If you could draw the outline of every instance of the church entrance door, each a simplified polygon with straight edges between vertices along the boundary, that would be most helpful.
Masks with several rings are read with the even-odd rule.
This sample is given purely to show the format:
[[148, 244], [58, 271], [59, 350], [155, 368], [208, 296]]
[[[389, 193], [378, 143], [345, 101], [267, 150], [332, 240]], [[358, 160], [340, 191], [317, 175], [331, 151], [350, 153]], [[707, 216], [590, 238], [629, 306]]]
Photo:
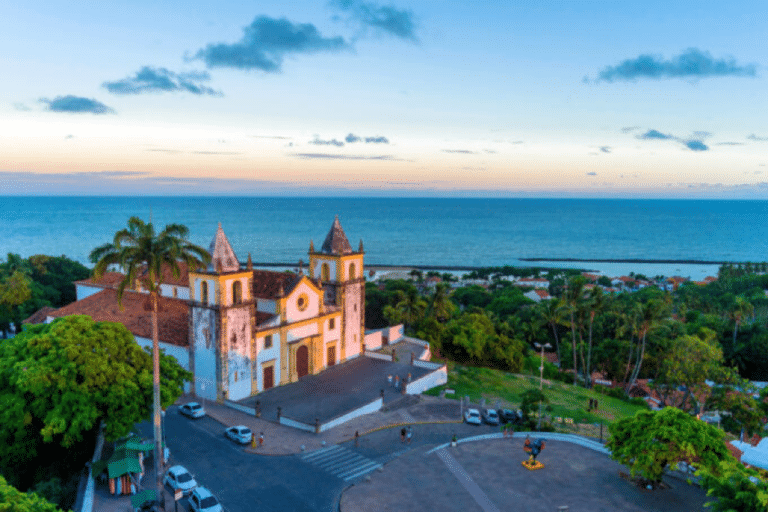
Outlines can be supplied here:
[[335, 345], [334, 345], [327, 347], [327, 366], [331, 366], [335, 365], [336, 360], [335, 349]]
[[263, 367], [263, 389], [265, 390], [274, 387], [274, 366]]
[[302, 345], [297, 349], [296, 356], [296, 370], [299, 378], [303, 377], [309, 373], [309, 358], [308, 349], [306, 345]]

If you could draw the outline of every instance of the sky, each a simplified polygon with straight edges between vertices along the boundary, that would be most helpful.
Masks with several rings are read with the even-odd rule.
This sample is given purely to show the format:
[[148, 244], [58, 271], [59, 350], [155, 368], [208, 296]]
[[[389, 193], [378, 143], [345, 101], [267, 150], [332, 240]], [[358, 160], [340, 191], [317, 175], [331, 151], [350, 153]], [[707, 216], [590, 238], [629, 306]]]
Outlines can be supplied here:
[[0, 95], [0, 195], [313, 195], [549, 197], [623, 197], [768, 198], [768, 40], [765, 36], [768, 1], [564, 0], [473, 2], [447, 0], [322, 0], [245, 2], [184, 0], [110, 2], [32, 1], [0, 3], [0, 40], [4, 53]]

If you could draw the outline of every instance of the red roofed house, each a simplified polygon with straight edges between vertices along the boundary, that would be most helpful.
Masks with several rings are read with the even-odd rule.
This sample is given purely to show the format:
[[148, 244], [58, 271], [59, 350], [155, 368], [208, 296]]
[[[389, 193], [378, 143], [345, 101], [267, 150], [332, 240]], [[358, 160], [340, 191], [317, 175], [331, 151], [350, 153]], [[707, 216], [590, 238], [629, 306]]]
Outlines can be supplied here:
[[[309, 275], [252, 269], [250, 254], [247, 265], [243, 269], [220, 225], [210, 246], [211, 262], [206, 269], [190, 270], [181, 264], [181, 275], [175, 279], [169, 270], [163, 277], [159, 310], [160, 346], [194, 374], [194, 391], [199, 396], [210, 399], [242, 399], [274, 386], [295, 381], [306, 374], [316, 374], [328, 367], [360, 355], [364, 345], [364, 253], [361, 241], [358, 251], [353, 251], [337, 217], [320, 250], [316, 252], [311, 242], [309, 252]], [[46, 321], [73, 314], [87, 314], [97, 321], [113, 321], [123, 323], [134, 335], [139, 344], [151, 347], [151, 322], [147, 295], [138, 285], [124, 291], [121, 309], [117, 303], [117, 288], [123, 276], [118, 273], [108, 273], [98, 281], [92, 279], [76, 282], [78, 301], [46, 314]]]

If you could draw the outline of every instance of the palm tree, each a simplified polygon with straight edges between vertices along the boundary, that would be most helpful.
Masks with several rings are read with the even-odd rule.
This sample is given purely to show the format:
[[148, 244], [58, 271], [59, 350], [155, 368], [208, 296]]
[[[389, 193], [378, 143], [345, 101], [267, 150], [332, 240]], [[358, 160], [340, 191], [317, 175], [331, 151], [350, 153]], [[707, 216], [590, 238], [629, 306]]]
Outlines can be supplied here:
[[730, 316], [734, 321], [733, 342], [733, 349], [735, 352], [737, 334], [739, 327], [745, 316], [750, 316], [754, 314], [754, 307], [746, 298], [736, 295], [730, 309]]
[[449, 288], [447, 284], [443, 283], [438, 283], [432, 297], [431, 311], [432, 313], [438, 321], [444, 322], [450, 318], [455, 310], [455, 306], [449, 297]]
[[668, 295], [664, 300], [660, 299], [651, 299], [642, 305], [642, 317], [639, 329], [640, 347], [639, 355], [626, 392], [628, 392], [632, 389], [639, 375], [644, 356], [646, 344], [646, 339], [648, 332], [654, 328], [662, 318], [666, 315], [670, 297]]
[[412, 327], [423, 318], [428, 306], [427, 302], [421, 297], [415, 288], [409, 288], [407, 292], [398, 291], [398, 300], [393, 308], [400, 313], [401, 317], [407, 328]]
[[98, 247], [90, 253], [90, 261], [95, 264], [93, 277], [100, 278], [111, 265], [119, 265], [125, 274], [117, 289], [118, 302], [121, 307], [124, 291], [138, 281], [149, 294], [151, 305], [153, 376], [153, 424], [154, 422], [156, 487], [158, 500], [162, 494], [162, 466], [160, 382], [158, 319], [158, 301], [164, 268], [170, 268], [175, 278], [180, 276], [179, 261], [185, 263], [189, 269], [197, 269], [210, 263], [210, 256], [206, 250], [187, 242], [188, 228], [178, 224], [167, 225], [164, 230], [156, 234], [152, 223], [145, 223], [137, 217], [131, 217], [128, 221], [128, 227], [117, 232], [112, 242]]
[[561, 355], [559, 343], [558, 327], [562, 322], [567, 308], [561, 300], [552, 299], [543, 302], [539, 308], [539, 313], [543, 321], [552, 328], [558, 360], [559, 364], [561, 361]]
[[[572, 348], [573, 358], [574, 380], [574, 385], [577, 385], [578, 371], [578, 366], [576, 342], [577, 318], [578, 314], [583, 298], [583, 292], [586, 279], [580, 276], [569, 281], [567, 289], [565, 293], [565, 302], [568, 308], [568, 312], [570, 316], [570, 322], [572, 334]], [[579, 331], [581, 331], [581, 325], [579, 325]]]
[[587, 387], [591, 387], [591, 361], [593, 341], [593, 326], [595, 315], [603, 311], [605, 298], [601, 288], [596, 286], [591, 290], [588, 303], [589, 307], [589, 327], [588, 350], [586, 364], [586, 375], [585, 384]]

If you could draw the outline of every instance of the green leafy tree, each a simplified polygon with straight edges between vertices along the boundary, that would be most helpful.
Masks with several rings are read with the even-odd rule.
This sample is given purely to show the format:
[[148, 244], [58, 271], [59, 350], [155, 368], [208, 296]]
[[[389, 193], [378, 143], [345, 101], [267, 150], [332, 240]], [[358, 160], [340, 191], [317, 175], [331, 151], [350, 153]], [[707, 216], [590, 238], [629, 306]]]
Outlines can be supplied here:
[[730, 385], [715, 387], [706, 401], [707, 409], [720, 411], [722, 417], [721, 426], [724, 430], [739, 436], [743, 430], [749, 437], [763, 429], [763, 418], [765, 414], [760, 402], [754, 399], [749, 392], [741, 391], [748, 383], [742, 382], [738, 389]]
[[[0, 470], [7, 476], [13, 475], [15, 484], [28, 483], [29, 473], [47, 461], [59, 459], [60, 451], [76, 448], [104, 422], [106, 439], [112, 440], [128, 434], [135, 423], [149, 417], [152, 394], [151, 356], [135, 342], [133, 335], [121, 323], [95, 322], [89, 317], [80, 315], [58, 319], [51, 323], [31, 326], [15, 337], [0, 344], [0, 403], [4, 404], [0, 411]], [[171, 405], [183, 392], [183, 383], [191, 378], [191, 374], [179, 366], [175, 359], [163, 354], [161, 360], [164, 383], [164, 405]]]
[[18, 321], [20, 315], [14, 313], [18, 307], [31, 298], [30, 282], [26, 275], [20, 270], [15, 270], [11, 275], [4, 279], [0, 275], [0, 329], [5, 330], [9, 325], [11, 321]]
[[500, 334], [497, 330], [492, 320], [482, 312], [473, 312], [460, 315], [452, 320], [447, 324], [440, 344], [444, 353], [459, 361], [483, 365], [496, 366], [512, 372], [518, 372], [522, 367], [524, 360], [525, 347], [522, 341]]
[[162, 478], [161, 417], [160, 358], [158, 324], [158, 300], [160, 293], [160, 287], [164, 269], [170, 269], [174, 277], [180, 277], [179, 261], [183, 262], [191, 269], [202, 268], [210, 262], [211, 256], [206, 250], [187, 241], [188, 227], [177, 224], [168, 225], [157, 234], [152, 223], [144, 223], [139, 217], [131, 217], [128, 221], [128, 227], [116, 233], [112, 242], [98, 247], [91, 252], [90, 259], [95, 264], [94, 277], [101, 277], [110, 266], [117, 265], [123, 270], [125, 277], [119, 284], [117, 292], [119, 303], [125, 290], [130, 287], [138, 280], [150, 296], [153, 350], [153, 417], [155, 444], [155, 453], [156, 489], [159, 496], [162, 492]]
[[539, 405], [549, 403], [549, 400], [543, 392], [537, 389], [530, 389], [522, 393], [521, 398], [521, 404], [520, 408], [522, 412], [524, 423], [530, 428], [534, 428], [536, 422], [533, 418], [534, 411], [538, 411]]
[[609, 288], [612, 287], [612, 283], [610, 278], [607, 276], [603, 275], [598, 278], [597, 283], [598, 285]]
[[[722, 372], [723, 356], [722, 350], [717, 342], [715, 333], [707, 328], [701, 330], [700, 336], [686, 335], [675, 339], [672, 343], [671, 349], [665, 353], [661, 363], [659, 375], [654, 379], [654, 384], [659, 391], [664, 405], [672, 405], [676, 407], [685, 409], [688, 401], [693, 399], [695, 412], [699, 413], [700, 405], [696, 400], [695, 392], [701, 392], [706, 380], [719, 376]], [[685, 387], [685, 393], [674, 399], [680, 393], [675, 393], [680, 386]]]
[[0, 512], [62, 512], [59, 508], [38, 495], [34, 493], [25, 493], [20, 491], [11, 485], [0, 475]]
[[715, 471], [720, 461], [732, 458], [724, 443], [722, 431], [676, 408], [668, 407], [658, 411], [640, 411], [633, 417], [620, 419], [609, 426], [611, 436], [607, 444], [613, 459], [629, 467], [631, 475], [635, 477], [639, 476], [656, 486], [661, 480], [666, 469], [674, 467], [681, 462], [692, 464], [697, 468]]
[[736, 460], [724, 460], [719, 463], [716, 472], [701, 470], [698, 474], [701, 478], [701, 487], [707, 490], [707, 495], [716, 499], [705, 504], [716, 512], [765, 512], [768, 508], [768, 482], [755, 470], [746, 468]]
[[367, 329], [378, 329], [386, 327], [388, 324], [383, 312], [384, 307], [388, 306], [388, 297], [386, 293], [380, 290], [376, 284], [369, 282], [365, 282], [365, 325]]
[[478, 285], [471, 285], [473, 286], [459, 288], [452, 293], [451, 299], [462, 308], [468, 308], [475, 307], [484, 308], [491, 302], [492, 298], [490, 294], [482, 287]]

